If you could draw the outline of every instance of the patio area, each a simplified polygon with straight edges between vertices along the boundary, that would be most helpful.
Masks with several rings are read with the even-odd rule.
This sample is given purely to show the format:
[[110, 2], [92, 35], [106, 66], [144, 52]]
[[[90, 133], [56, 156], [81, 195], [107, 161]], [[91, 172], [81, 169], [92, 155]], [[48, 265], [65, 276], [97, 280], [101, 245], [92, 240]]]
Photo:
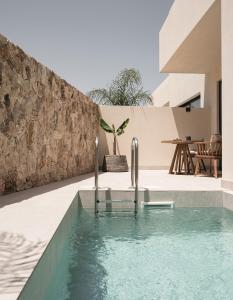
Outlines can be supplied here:
[[[210, 177], [205, 177], [189, 175], [176, 175], [168, 174], [168, 170], [139, 170], [139, 187], [146, 188], [153, 190], [159, 190], [163, 191], [174, 190], [195, 190], [199, 191], [220, 190], [221, 188], [221, 180]], [[100, 188], [101, 186], [108, 187], [118, 189], [124, 189], [130, 187], [130, 172], [125, 173], [104, 173], [100, 175], [99, 182]], [[87, 182], [82, 182], [82, 186], [88, 185], [91, 179], [85, 181]]]

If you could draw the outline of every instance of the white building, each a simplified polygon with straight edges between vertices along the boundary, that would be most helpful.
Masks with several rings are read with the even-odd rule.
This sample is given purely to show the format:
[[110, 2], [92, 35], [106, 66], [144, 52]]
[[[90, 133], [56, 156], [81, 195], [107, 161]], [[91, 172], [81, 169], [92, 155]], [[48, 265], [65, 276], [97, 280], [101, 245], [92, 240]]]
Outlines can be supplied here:
[[187, 105], [192, 106], [207, 107], [210, 111], [210, 127], [212, 133], [221, 132], [223, 139], [223, 175], [222, 186], [233, 189], [233, 139], [232, 135], [233, 127], [233, 55], [233, 0], [175, 0], [163, 25], [160, 32], [160, 72], [169, 74], [162, 84], [153, 92], [153, 101], [155, 106], [169, 106], [174, 107]]

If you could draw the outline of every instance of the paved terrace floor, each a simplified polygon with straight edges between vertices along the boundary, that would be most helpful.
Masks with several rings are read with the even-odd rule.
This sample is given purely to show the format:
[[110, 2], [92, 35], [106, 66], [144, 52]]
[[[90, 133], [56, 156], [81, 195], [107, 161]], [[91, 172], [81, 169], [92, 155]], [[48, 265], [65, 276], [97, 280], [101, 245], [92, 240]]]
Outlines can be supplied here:
[[[16, 299], [18, 295], [57, 228], [77, 192], [81, 188], [90, 188], [94, 186], [94, 181], [93, 174], [86, 174], [88, 175], [78, 177], [12, 194], [0, 196], [0, 300]], [[157, 190], [220, 190], [220, 179], [201, 177], [178, 175], [169, 175], [167, 171], [145, 171], [139, 173], [139, 186]], [[130, 185], [130, 173], [104, 173], [99, 176], [99, 185], [102, 187], [110, 187], [114, 189], [127, 189]]]

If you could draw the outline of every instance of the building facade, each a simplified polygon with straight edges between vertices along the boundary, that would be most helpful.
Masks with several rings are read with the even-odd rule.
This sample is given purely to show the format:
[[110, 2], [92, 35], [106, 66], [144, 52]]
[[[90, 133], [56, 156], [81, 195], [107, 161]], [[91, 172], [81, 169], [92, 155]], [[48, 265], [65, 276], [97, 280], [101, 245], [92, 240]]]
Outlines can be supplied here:
[[207, 107], [210, 111], [210, 124], [212, 133], [221, 132], [223, 140], [223, 176], [222, 183], [223, 187], [233, 189], [233, 138], [232, 134], [233, 128], [233, 69], [232, 65], [233, 61], [233, 0], [175, 0], [163, 25], [160, 32], [160, 72], [170, 74], [161, 85], [153, 93], [153, 101], [155, 106], [185, 106], [185, 103], [195, 107]]

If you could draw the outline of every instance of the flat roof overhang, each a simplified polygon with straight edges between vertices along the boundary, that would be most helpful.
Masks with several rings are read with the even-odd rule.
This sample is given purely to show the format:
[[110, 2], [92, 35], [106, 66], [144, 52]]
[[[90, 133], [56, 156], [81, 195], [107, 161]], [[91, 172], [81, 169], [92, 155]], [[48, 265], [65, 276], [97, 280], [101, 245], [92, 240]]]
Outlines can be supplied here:
[[169, 73], [190, 73], [205, 74], [209, 72], [214, 69], [221, 70], [221, 1], [216, 1], [197, 24], [171, 57], [164, 66], [161, 66], [160, 72]]

